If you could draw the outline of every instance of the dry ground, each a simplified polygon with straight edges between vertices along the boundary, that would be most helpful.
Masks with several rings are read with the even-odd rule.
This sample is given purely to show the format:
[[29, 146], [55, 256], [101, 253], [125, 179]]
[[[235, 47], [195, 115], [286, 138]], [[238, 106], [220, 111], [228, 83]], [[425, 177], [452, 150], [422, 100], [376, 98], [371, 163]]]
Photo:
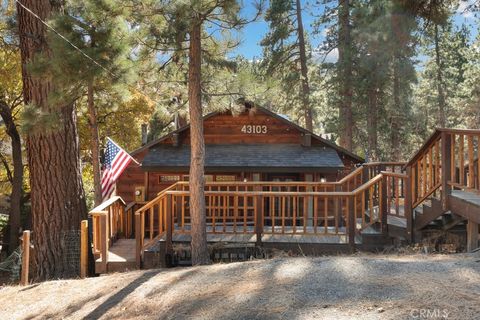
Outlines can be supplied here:
[[269, 260], [260, 260], [240, 263], [220, 264], [202, 267], [136, 271], [116, 274], [83, 280], [52, 281], [25, 287], [13, 286], [0, 288], [0, 319], [209, 319], [431, 319], [445, 317], [451, 319], [480, 319], [480, 256], [463, 254], [447, 255], [361, 255], [308, 258], [300, 257], [280, 257]]

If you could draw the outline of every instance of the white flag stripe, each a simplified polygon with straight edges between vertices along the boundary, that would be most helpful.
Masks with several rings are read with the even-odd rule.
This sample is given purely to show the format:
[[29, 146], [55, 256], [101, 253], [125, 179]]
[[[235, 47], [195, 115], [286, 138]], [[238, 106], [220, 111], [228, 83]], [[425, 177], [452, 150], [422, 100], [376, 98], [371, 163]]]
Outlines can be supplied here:
[[122, 162], [119, 161], [118, 167], [114, 169], [115, 175], [113, 176], [113, 180], [117, 180], [118, 177], [122, 174], [124, 170], [128, 165], [131, 161], [131, 159], [129, 155], [126, 155], [122, 161]]
[[119, 152], [119, 153], [115, 158], [113, 162], [112, 169], [113, 172], [116, 173], [126, 159], [128, 159], [129, 156], [124, 152]]

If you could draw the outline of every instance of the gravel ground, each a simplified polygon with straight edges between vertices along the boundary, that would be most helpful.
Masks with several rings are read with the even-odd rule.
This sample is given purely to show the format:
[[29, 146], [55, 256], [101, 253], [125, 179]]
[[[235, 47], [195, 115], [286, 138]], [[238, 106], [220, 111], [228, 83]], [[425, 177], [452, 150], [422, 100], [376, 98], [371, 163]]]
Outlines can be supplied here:
[[12, 286], [0, 288], [0, 319], [215, 319], [441, 319], [480, 319], [480, 256], [463, 254], [445, 255], [374, 255], [360, 254], [351, 256], [309, 257], [279, 257], [272, 259], [200, 267], [136, 271], [80, 280], [52, 281], [25, 287]]

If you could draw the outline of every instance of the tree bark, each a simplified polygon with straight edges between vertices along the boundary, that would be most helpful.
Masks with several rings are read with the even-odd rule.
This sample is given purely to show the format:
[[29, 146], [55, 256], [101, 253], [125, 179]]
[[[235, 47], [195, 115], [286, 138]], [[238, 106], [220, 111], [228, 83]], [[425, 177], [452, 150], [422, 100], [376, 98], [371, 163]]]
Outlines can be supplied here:
[[299, 48], [300, 58], [301, 76], [302, 76], [301, 82], [302, 94], [302, 101], [304, 112], [305, 122], [305, 126], [307, 130], [313, 132], [313, 123], [312, 108], [310, 104], [310, 90], [308, 77], [308, 73], [306, 52], [306, 48], [304, 35], [304, 31], [302, 19], [301, 5], [300, 0], [296, 0], [296, 10], [297, 20], [298, 28], [297, 26]]
[[391, 129], [391, 156], [390, 154], [391, 161], [398, 161], [400, 158], [400, 122], [399, 124], [400, 119], [399, 110], [401, 110], [400, 85], [400, 77], [398, 67], [398, 62], [399, 58], [395, 54], [393, 58], [393, 88], [392, 93], [394, 100], [394, 104], [390, 119]]
[[[40, 75], [32, 74], [29, 64], [36, 63], [40, 55], [51, 57], [52, 53], [47, 43], [47, 31], [45, 25], [17, 3], [18, 20], [22, 66], [22, 73], [25, 103], [40, 109], [44, 113], [58, 116], [59, 121], [56, 126], [47, 130], [37, 129], [27, 133], [26, 145], [30, 176], [34, 252], [33, 250], [34, 272], [34, 279], [39, 280], [76, 276], [77, 268], [69, 264], [66, 257], [69, 252], [65, 244], [64, 238], [72, 231], [78, 232], [81, 220], [86, 218], [86, 206], [82, 182], [76, 121], [76, 115], [73, 102], [57, 102], [53, 104], [50, 98], [55, 91], [54, 79], [44, 74]], [[62, 1], [38, 0], [23, 0], [22, 4], [34, 12], [44, 21], [48, 21], [52, 14], [61, 10]]]
[[378, 161], [378, 135], [377, 131], [378, 121], [378, 109], [377, 98], [378, 100], [377, 88], [373, 85], [368, 91], [367, 121], [368, 145], [368, 151], [369, 161]]
[[12, 183], [12, 189], [10, 197], [9, 231], [8, 240], [8, 249], [7, 251], [9, 254], [19, 246], [20, 227], [22, 206], [23, 188], [23, 175], [22, 148], [20, 136], [12, 116], [12, 110], [4, 101], [0, 101], [0, 114], [6, 126], [6, 132], [9, 136], [11, 140], [13, 167], [13, 173], [11, 181]]
[[339, 0], [339, 43], [338, 47], [339, 53], [338, 67], [339, 67], [338, 73], [340, 78], [340, 90], [339, 94], [340, 98], [339, 115], [339, 129], [340, 145], [351, 152], [353, 148], [353, 135], [352, 130], [354, 125], [353, 121], [352, 102], [352, 60], [350, 26], [350, 0]]
[[440, 43], [439, 37], [438, 24], [435, 24], [435, 33], [434, 37], [436, 62], [437, 70], [436, 74], [437, 80], [437, 91], [438, 97], [439, 115], [438, 126], [442, 128], [446, 128], [446, 120], [445, 109], [446, 111], [445, 97], [443, 85], [443, 79], [440, 52], [439, 41]]
[[92, 157], [92, 161], [94, 184], [94, 189], [95, 207], [101, 204], [103, 200], [102, 194], [101, 183], [100, 153], [99, 142], [99, 136], [97, 118], [97, 113], [95, 107], [94, 99], [94, 95], [93, 80], [89, 82], [87, 90], [88, 121], [90, 130], [90, 142]]
[[191, 23], [189, 55], [189, 83], [188, 88], [190, 121], [191, 157], [189, 177], [190, 203], [190, 211], [192, 222], [192, 238], [191, 242], [192, 260], [193, 265], [209, 264], [210, 262], [207, 244], [205, 200], [204, 191], [204, 174], [205, 148], [203, 130], [203, 120], [201, 94], [201, 21], [198, 17], [194, 17]]

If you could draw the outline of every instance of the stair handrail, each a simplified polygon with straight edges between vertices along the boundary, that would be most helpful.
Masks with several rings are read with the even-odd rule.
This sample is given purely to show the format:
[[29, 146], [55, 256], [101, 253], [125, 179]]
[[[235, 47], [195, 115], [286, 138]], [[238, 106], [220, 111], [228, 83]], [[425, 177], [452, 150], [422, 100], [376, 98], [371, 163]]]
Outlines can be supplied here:
[[116, 241], [119, 236], [125, 232], [125, 228], [127, 224], [125, 212], [126, 205], [124, 200], [119, 196], [113, 196], [88, 212], [92, 219], [93, 241], [93, 250], [94, 254], [100, 254], [100, 267], [99, 272], [107, 272], [108, 254], [108, 248]]

